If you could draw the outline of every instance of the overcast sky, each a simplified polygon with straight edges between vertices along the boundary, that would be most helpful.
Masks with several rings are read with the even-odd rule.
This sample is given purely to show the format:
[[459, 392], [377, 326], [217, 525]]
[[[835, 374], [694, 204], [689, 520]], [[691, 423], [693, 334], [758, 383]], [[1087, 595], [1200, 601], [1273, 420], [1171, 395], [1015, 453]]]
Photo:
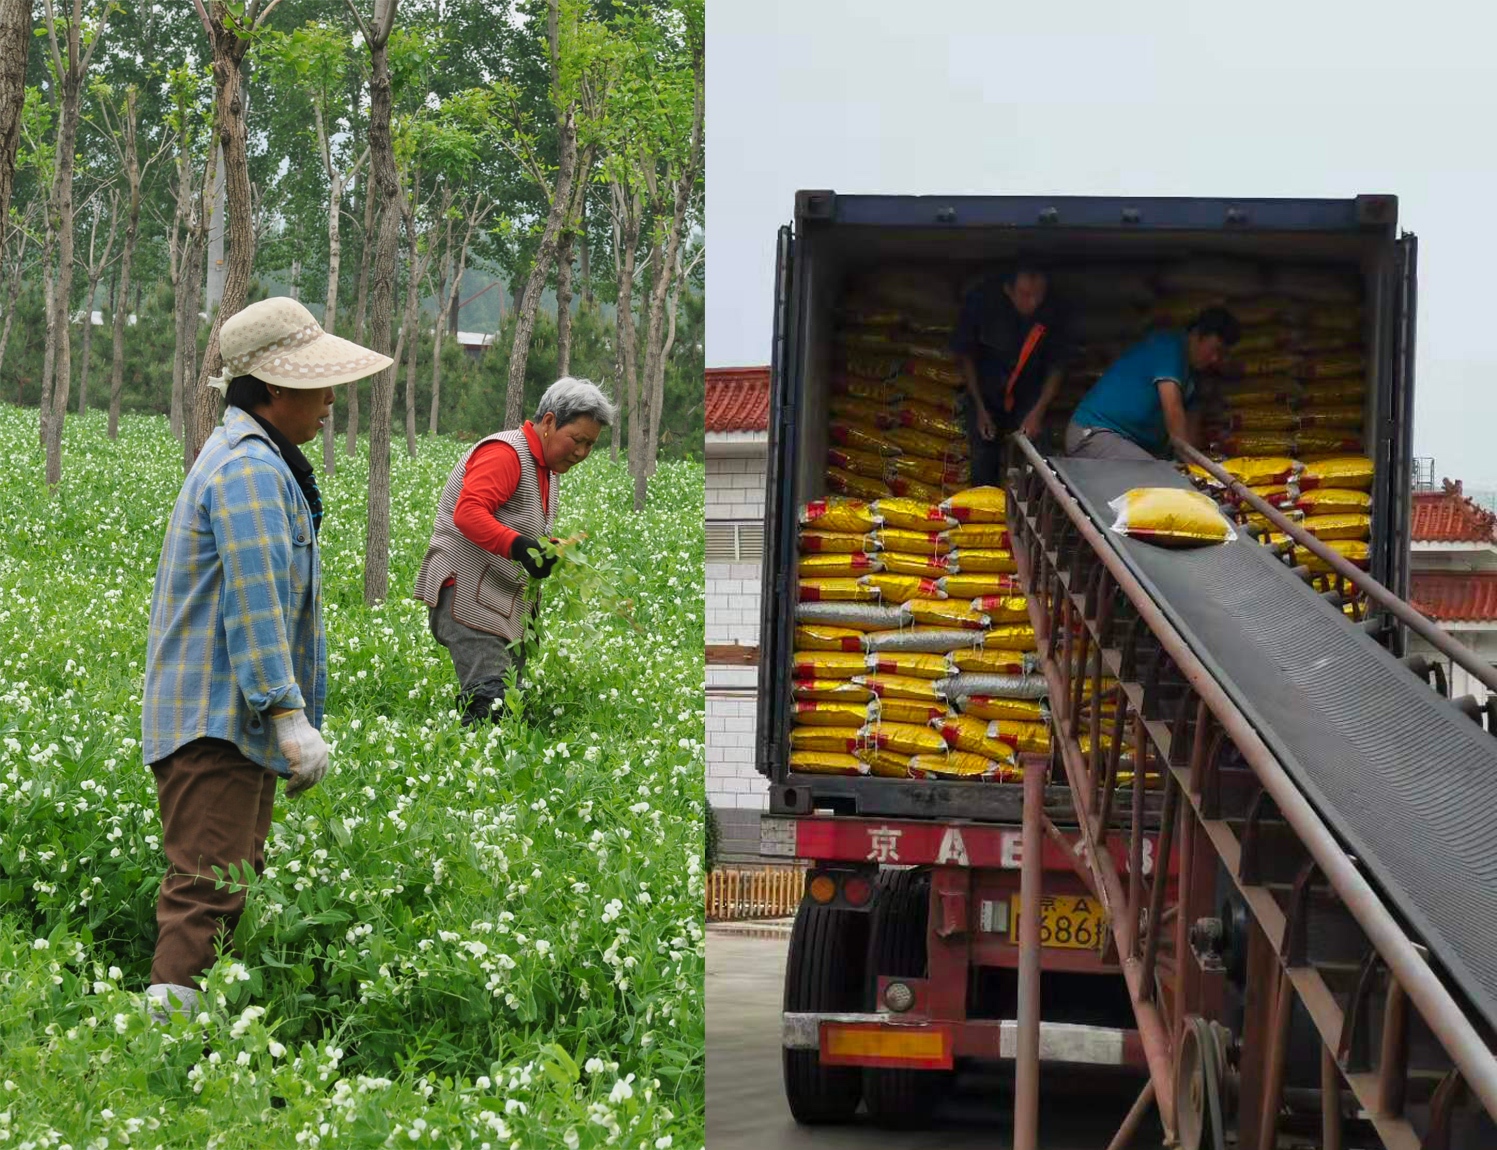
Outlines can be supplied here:
[[1399, 196], [1401, 225], [1421, 240], [1415, 454], [1436, 456], [1437, 471], [1475, 487], [1497, 487], [1497, 226], [1497, 70], [1490, 53], [1497, 36], [1497, 9], [1471, 4], [1261, 0], [1248, 6], [1176, 2], [896, 2], [884, 0], [708, 0], [708, 366], [768, 363], [775, 230], [789, 220], [797, 188], [829, 188], [843, 193], [1184, 195], [1345, 197], [1378, 191]]

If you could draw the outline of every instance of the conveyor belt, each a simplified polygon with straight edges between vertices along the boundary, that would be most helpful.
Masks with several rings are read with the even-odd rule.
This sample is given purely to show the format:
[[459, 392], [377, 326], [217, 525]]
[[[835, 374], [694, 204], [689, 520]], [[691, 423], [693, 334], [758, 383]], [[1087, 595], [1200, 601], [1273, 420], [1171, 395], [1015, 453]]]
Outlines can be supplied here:
[[1497, 1025], [1497, 740], [1439, 696], [1258, 544], [1244, 537], [1231, 544], [1195, 550], [1169, 550], [1112, 534], [1109, 501], [1135, 486], [1189, 486], [1171, 464], [1058, 459], [1051, 464], [1193, 650], [1239, 707], [1324, 819], [1487, 1022]]

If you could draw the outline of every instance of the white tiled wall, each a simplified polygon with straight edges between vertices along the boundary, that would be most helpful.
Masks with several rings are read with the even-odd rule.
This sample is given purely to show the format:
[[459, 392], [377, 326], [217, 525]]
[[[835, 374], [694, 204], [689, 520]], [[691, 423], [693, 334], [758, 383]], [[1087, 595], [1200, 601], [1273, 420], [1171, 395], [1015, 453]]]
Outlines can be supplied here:
[[706, 459], [706, 519], [711, 520], [759, 520], [763, 519], [766, 476], [764, 455], [716, 457], [709, 452]]
[[767, 806], [768, 782], [756, 769], [754, 744], [757, 700], [752, 689], [757, 680], [757, 667], [709, 667], [706, 704], [707, 786], [709, 802], [716, 807], [762, 810]]

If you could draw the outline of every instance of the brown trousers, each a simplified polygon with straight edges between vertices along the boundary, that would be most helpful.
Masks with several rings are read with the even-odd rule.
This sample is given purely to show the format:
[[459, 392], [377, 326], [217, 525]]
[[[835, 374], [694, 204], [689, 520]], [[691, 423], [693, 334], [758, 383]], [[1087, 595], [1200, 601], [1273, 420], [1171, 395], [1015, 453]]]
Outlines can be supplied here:
[[220, 888], [213, 869], [242, 868], [247, 861], [259, 876], [265, 868], [264, 847], [271, 825], [277, 775], [246, 758], [233, 744], [218, 739], [197, 739], [154, 765], [168, 868], [162, 884], [157, 907], [158, 934], [150, 982], [195, 986], [200, 975], [216, 962], [218, 937], [230, 938], [246, 905], [243, 887], [231, 883]]

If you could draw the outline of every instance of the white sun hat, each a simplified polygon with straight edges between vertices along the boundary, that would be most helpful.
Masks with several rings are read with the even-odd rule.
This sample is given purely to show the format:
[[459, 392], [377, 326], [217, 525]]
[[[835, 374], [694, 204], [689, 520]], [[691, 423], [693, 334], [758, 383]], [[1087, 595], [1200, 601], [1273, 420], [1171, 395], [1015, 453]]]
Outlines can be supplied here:
[[220, 374], [225, 381], [251, 374], [264, 382], [292, 388], [310, 389], [351, 382], [375, 374], [394, 363], [389, 357], [324, 331], [306, 307], [290, 297], [272, 297], [250, 304], [223, 322], [219, 336], [223, 365]]

